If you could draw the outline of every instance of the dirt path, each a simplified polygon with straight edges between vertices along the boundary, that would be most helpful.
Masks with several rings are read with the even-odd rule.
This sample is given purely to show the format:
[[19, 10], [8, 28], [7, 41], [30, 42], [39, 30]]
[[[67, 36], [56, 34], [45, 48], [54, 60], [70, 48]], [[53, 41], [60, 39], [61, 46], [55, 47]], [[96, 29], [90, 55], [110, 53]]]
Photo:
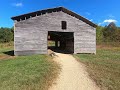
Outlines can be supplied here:
[[67, 54], [55, 53], [57, 56], [54, 60], [61, 64], [62, 69], [58, 79], [57, 80], [49, 90], [100, 90], [93, 81], [89, 78], [88, 74], [85, 70], [85, 67], [76, 60], [75, 59], [72, 55]]

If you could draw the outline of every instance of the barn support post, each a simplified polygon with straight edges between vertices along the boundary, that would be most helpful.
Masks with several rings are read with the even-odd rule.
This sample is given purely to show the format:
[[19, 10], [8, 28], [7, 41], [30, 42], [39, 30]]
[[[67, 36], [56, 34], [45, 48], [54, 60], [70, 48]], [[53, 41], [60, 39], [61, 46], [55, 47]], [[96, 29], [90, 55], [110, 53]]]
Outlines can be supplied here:
[[66, 45], [65, 41], [60, 41], [60, 48], [63, 48], [64, 49]]
[[55, 47], [58, 48], [58, 40], [55, 40]]
[[62, 48], [62, 41], [60, 41], [60, 48]]

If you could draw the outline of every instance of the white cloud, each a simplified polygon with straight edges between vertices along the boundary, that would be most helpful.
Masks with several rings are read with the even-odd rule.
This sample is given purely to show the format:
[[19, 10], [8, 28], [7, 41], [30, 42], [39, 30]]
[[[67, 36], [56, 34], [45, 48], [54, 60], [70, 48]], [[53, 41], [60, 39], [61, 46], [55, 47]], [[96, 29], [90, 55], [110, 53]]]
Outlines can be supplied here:
[[111, 23], [112, 22], [116, 23], [118, 21], [114, 19], [107, 19], [105, 20], [102, 22], [97, 24], [99, 25], [102, 25], [106, 23]]
[[117, 20], [111, 19], [107, 19], [103, 21], [105, 22], [103, 23], [106, 23], [117, 22]]
[[19, 2], [21, 3], [14, 3], [13, 6], [18, 7], [22, 7], [23, 5], [23, 3]]

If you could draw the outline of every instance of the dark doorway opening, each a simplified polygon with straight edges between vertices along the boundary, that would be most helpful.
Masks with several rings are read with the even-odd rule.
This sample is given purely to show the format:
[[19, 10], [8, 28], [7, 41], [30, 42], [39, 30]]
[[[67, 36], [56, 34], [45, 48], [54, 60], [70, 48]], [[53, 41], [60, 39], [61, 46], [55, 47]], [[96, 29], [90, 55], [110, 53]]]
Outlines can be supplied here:
[[70, 54], [74, 53], [74, 33], [72, 32], [63, 32], [49, 31], [48, 34], [48, 49], [50, 49], [55, 52], [65, 53], [69, 53]]

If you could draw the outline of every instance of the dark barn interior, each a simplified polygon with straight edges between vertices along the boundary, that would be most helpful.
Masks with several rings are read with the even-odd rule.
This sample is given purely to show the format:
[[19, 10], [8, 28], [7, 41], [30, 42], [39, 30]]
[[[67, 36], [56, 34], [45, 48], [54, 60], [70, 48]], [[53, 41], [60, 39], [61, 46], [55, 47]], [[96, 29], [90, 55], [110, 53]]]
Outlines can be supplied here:
[[48, 49], [51, 49], [52, 51], [64, 53], [74, 53], [74, 33], [72, 32], [63, 32], [49, 31], [48, 34], [48, 43], [51, 42], [52, 42], [50, 46], [50, 44], [48, 44]]

